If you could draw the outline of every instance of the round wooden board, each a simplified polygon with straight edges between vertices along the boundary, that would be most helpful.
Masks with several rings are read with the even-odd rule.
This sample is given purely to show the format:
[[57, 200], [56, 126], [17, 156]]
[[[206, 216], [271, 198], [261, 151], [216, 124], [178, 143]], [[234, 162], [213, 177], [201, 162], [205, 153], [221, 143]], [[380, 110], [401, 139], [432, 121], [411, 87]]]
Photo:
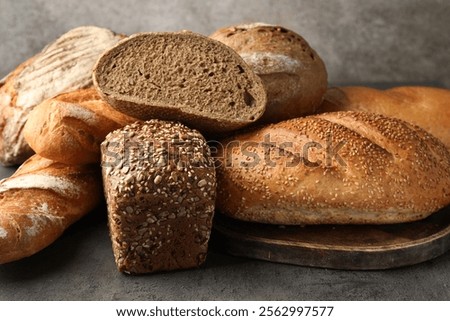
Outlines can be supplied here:
[[450, 249], [450, 206], [421, 221], [409, 223], [385, 225], [367, 225], [363, 226], [349, 225], [295, 226], [281, 226], [238, 221], [219, 214], [215, 217], [212, 238], [213, 247], [233, 255], [296, 265], [339, 269], [360, 270], [388, 269], [415, 264], [437, 257]]

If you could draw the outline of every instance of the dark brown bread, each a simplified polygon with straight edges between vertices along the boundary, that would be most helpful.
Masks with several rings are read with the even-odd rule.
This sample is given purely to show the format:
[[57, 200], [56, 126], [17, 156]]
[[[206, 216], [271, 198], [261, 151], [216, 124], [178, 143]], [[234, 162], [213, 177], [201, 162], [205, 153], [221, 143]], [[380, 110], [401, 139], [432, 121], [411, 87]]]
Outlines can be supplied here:
[[52, 243], [73, 223], [88, 213], [98, 205], [102, 198], [101, 191], [102, 189], [100, 171], [96, 166], [70, 166], [59, 163], [34, 155], [28, 160], [10, 177], [0, 181], [0, 264], [18, 260], [38, 252]]
[[442, 143], [420, 128], [403, 121], [375, 114], [352, 112], [336, 112], [285, 121], [225, 140], [218, 154], [226, 159], [217, 170], [218, 183], [217, 210], [236, 219], [276, 224], [378, 224], [407, 222], [421, 219], [450, 204], [450, 154]]
[[24, 139], [22, 131], [30, 111], [37, 105], [46, 99], [61, 93], [87, 87], [93, 84], [91, 75], [93, 66], [102, 52], [112, 46], [123, 37], [115, 34], [109, 30], [96, 27], [80, 27], [71, 30], [47, 46], [39, 53], [22, 64], [0, 82], [0, 163], [4, 165], [13, 165], [20, 164], [34, 153]]
[[363, 87], [336, 87], [328, 89], [323, 103], [317, 112], [346, 111], [362, 111], [382, 114], [389, 117], [393, 117], [401, 119], [421, 127], [442, 141], [450, 151], [450, 90], [441, 88], [410, 86], [404, 87], [396, 87], [386, 90], [378, 90], [373, 88]]
[[244, 25], [237, 25], [219, 29], [210, 36], [213, 39], [218, 40], [235, 50], [262, 80], [268, 96], [266, 110], [263, 116], [259, 119], [257, 123], [271, 123], [302, 116], [314, 113], [322, 101], [323, 96], [327, 88], [327, 73], [325, 65], [319, 56], [300, 35], [283, 27], [261, 23], [253, 23]]
[[256, 121], [264, 112], [266, 101], [266, 94], [261, 81], [240, 57], [233, 50], [219, 42], [191, 32], [166, 33], [142, 33], [129, 37], [107, 52], [100, 58], [94, 70], [93, 76], [95, 85], [105, 100], [118, 110], [133, 117], [145, 120], [154, 118], [177, 121], [206, 133], [224, 133], [243, 127]]
[[156, 120], [141, 123], [135, 123], [110, 133], [102, 145], [102, 168], [105, 192], [108, 208], [109, 225], [115, 259], [119, 271], [130, 273], [142, 273], [198, 267], [205, 261], [213, 217], [216, 188], [215, 171], [209, 148], [201, 134], [178, 123]]
[[100, 163], [100, 146], [107, 134], [137, 120], [129, 116], [123, 114], [112, 108], [109, 104], [102, 100], [95, 89], [89, 88], [62, 94], [47, 100], [36, 106], [29, 116], [23, 131], [24, 137], [33, 150], [38, 154], [46, 158], [67, 164], [80, 165], [78, 164]]

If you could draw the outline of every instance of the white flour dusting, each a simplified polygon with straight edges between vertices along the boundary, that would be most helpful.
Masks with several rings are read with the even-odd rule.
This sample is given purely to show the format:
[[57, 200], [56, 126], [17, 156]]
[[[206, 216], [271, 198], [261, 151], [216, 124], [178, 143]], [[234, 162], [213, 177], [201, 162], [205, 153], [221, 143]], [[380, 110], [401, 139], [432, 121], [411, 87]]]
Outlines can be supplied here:
[[35, 188], [52, 190], [60, 194], [68, 196], [75, 196], [81, 192], [80, 187], [67, 180], [54, 176], [47, 175], [43, 174], [27, 174], [20, 176], [16, 177], [12, 177], [3, 181], [0, 186], [0, 193], [12, 189], [26, 189]]
[[8, 233], [4, 228], [0, 227], [0, 238], [6, 238], [8, 234]]
[[237, 25], [236, 28], [241, 29], [250, 29], [258, 27], [267, 26], [275, 26], [273, 25], [261, 22], [254, 22], [256, 23], [246, 24]]
[[62, 106], [68, 110], [70, 116], [77, 119], [81, 120], [87, 124], [91, 126], [95, 126], [98, 122], [98, 117], [94, 112], [75, 104], [67, 103], [55, 102], [55, 104]]
[[28, 236], [35, 236], [39, 234], [39, 232], [43, 230], [49, 222], [53, 223], [56, 221], [60, 224], [62, 223], [62, 219], [59, 217], [48, 215], [38, 215], [32, 214], [28, 216], [33, 224], [25, 229]]
[[276, 54], [268, 52], [255, 52], [253, 53], [240, 53], [240, 55], [244, 60], [248, 64], [249, 64], [256, 73], [259, 74], [282, 73], [280, 72], [289, 73], [295, 73], [304, 67], [299, 61], [292, 58], [288, 56], [280, 54]]

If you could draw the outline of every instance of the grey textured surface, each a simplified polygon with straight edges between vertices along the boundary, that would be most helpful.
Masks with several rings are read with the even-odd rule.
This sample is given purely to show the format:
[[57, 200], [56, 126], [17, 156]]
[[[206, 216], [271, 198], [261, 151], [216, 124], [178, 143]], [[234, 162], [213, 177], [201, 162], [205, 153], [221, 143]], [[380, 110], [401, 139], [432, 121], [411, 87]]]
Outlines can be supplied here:
[[[214, 245], [210, 250], [205, 266], [199, 269], [140, 276], [127, 276], [117, 271], [114, 261], [106, 223], [106, 211], [100, 208], [69, 228], [64, 235], [49, 247], [31, 257], [12, 263], [0, 265], [0, 301], [5, 300], [295, 300], [450, 300], [450, 252], [430, 261], [407, 267], [381, 271], [349, 271], [312, 268], [273, 263], [234, 257], [220, 253]], [[9, 176], [14, 169], [0, 168], [0, 177]], [[450, 207], [446, 210], [450, 213]]]
[[0, 62], [0, 79], [26, 58], [31, 56], [52, 40], [71, 28], [81, 25], [95, 25], [107, 27], [119, 32], [129, 34], [141, 31], [172, 31], [187, 29], [208, 35], [220, 27], [243, 22], [260, 21], [283, 25], [303, 35], [318, 52], [327, 64], [330, 83], [357, 84], [363, 82], [437, 83], [450, 87], [450, 1], [446, 0], [290, 0], [223, 0], [219, 1], [183, 0], [168, 1], [156, 0], [132, 0], [126, 1], [98, 0], [78, 0], [58, 1], [44, 0], [24, 1], [0, 0]]
[[[132, 0], [128, 1], [95, 0], [45, 1], [24, 1], [0, 0], [0, 79], [21, 62], [41, 49], [47, 43], [71, 28], [81, 25], [99, 25], [127, 34], [142, 31], [154, 31], [187, 29], [210, 35], [216, 28], [241, 22], [260, 21], [281, 24], [302, 34], [324, 59], [328, 69], [330, 82], [347, 84], [378, 83], [441, 84], [450, 88], [450, 2], [446, 0], [405, 0], [395, 1], [335, 0], [294, 1], [282, 0], [245, 0], [197, 1], [191, 0], [161, 1]], [[341, 271], [293, 266], [232, 257], [212, 250], [203, 269], [134, 277], [130, 277], [117, 272], [113, 260], [104, 211], [99, 210], [73, 226], [55, 243], [43, 251], [27, 259], [0, 266], [0, 300], [185, 300], [189, 299], [252, 300], [450, 300], [450, 253], [428, 262], [395, 270], [363, 272]], [[11, 169], [0, 168], [0, 176], [10, 175]]]

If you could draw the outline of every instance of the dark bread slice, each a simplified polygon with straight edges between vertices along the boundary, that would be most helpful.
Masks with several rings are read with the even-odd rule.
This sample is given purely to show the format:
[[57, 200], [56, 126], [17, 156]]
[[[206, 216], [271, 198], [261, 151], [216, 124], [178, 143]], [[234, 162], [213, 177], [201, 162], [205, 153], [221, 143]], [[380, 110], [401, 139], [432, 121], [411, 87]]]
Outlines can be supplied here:
[[264, 113], [266, 102], [266, 94], [262, 82], [241, 57], [230, 48], [219, 42], [191, 32], [142, 33], [131, 36], [103, 54], [97, 63], [93, 73], [94, 84], [105, 100], [122, 113], [144, 120], [155, 118], [166, 120], [176, 120], [206, 133], [222, 133], [241, 128], [256, 121]]

